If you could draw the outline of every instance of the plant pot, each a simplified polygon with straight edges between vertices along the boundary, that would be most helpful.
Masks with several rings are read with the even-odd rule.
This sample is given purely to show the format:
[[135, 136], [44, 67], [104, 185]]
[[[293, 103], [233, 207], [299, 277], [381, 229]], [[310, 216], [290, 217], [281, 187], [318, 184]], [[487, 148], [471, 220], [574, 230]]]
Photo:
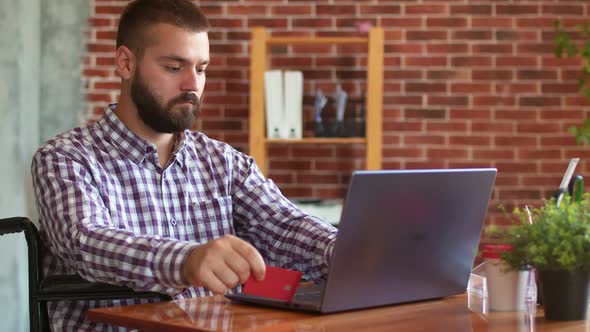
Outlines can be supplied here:
[[485, 268], [488, 296], [489, 309], [492, 311], [524, 311], [526, 308], [526, 299], [528, 290], [528, 286], [531, 276], [532, 271], [528, 270], [510, 271], [508, 266], [499, 259], [494, 259], [486, 258], [484, 268]]
[[539, 277], [545, 312], [545, 318], [549, 320], [583, 320], [587, 317], [590, 271], [539, 271]]

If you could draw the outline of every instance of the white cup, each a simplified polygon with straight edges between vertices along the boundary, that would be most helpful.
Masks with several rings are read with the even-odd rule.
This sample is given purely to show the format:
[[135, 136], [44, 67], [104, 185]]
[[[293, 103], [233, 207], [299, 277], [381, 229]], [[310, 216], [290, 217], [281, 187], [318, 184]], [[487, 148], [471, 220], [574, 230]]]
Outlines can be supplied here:
[[532, 272], [528, 270], [524, 270], [516, 271], [508, 270], [508, 266], [500, 259], [486, 258], [484, 268], [485, 266], [486, 279], [488, 295], [488, 303], [490, 311], [522, 311], [526, 310], [526, 302], [529, 280]]

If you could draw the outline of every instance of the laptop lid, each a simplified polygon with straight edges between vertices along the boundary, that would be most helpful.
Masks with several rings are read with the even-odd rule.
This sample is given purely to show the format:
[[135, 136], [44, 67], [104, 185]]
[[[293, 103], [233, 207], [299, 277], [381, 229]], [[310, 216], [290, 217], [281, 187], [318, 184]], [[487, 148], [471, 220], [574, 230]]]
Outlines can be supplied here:
[[363, 308], [443, 297], [465, 292], [470, 272], [477, 252], [477, 248], [496, 174], [496, 168], [481, 169], [405, 170], [357, 171], [352, 175], [339, 226], [338, 236], [331, 261], [329, 274], [320, 310], [325, 313]]

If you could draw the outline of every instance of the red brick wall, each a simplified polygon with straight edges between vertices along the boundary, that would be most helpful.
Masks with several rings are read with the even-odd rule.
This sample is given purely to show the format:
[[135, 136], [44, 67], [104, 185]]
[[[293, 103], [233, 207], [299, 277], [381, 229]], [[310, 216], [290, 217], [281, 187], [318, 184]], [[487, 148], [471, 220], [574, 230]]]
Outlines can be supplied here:
[[[458, 0], [454, 1], [357, 1], [337, 0], [301, 1], [239, 0], [233, 1], [196, 1], [208, 15], [213, 26], [210, 34], [212, 57], [204, 99], [205, 106], [199, 128], [210, 136], [227, 142], [247, 153], [248, 107], [249, 28], [260, 25], [265, 26], [275, 35], [357, 35], [354, 22], [367, 21], [385, 28], [385, 55], [383, 169], [476, 167], [493, 166], [499, 170], [490, 211], [494, 211], [497, 204], [533, 204], [546, 197], [557, 187], [570, 157], [590, 157], [589, 148], [576, 145], [574, 139], [566, 131], [569, 126], [580, 123], [588, 114], [588, 104], [578, 91], [576, 78], [580, 70], [581, 61], [556, 59], [552, 52], [553, 22], [557, 18], [568, 28], [590, 20], [590, 4], [586, 1], [531, 0], [527, 1]], [[271, 146], [270, 175], [288, 196], [343, 197], [350, 170], [364, 167], [364, 148], [360, 146], [281, 146]], [[329, 93], [333, 91], [336, 80], [342, 83], [352, 98], [361, 98], [366, 62], [364, 47], [317, 46], [273, 47], [272, 66], [276, 68], [296, 68], [304, 71], [306, 103], [317, 86]], [[112, 60], [117, 18], [127, 1], [95, 0], [90, 22], [87, 58], [83, 69], [89, 108], [96, 115], [101, 114], [105, 104], [116, 100], [118, 87]], [[587, 173], [590, 165], [583, 160], [577, 170]], [[310, 118], [310, 108], [306, 106], [306, 120]], [[491, 218], [501, 219], [500, 215], [491, 213]]]

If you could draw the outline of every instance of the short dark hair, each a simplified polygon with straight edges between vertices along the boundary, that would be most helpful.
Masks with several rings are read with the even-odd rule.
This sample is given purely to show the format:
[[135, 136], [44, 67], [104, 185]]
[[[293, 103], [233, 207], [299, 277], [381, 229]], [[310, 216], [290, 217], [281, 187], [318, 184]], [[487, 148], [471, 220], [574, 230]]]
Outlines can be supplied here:
[[149, 45], [150, 41], [148, 31], [151, 26], [162, 23], [166, 23], [195, 32], [207, 32], [210, 26], [208, 20], [195, 4], [188, 0], [135, 0], [128, 4], [125, 8], [120, 18], [117, 34], [116, 48], [125, 45], [140, 57], [144, 49]]

